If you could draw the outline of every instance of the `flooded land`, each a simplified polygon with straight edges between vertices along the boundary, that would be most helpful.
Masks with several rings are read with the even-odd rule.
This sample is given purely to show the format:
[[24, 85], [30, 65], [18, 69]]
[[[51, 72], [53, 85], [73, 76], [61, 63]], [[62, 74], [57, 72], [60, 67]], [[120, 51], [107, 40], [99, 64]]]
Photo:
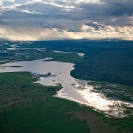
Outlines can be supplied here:
[[[55, 41], [21, 42], [0, 42], [0, 109], [0, 132], [6, 133], [23, 132], [27, 133], [36, 132], [44, 132], [53, 133], [53, 131], [62, 133], [64, 131], [72, 133], [90, 133], [88, 132], [97, 133], [129, 133], [133, 132], [132, 122], [133, 116], [133, 49], [132, 42], [119, 40], [111, 41], [106, 40], [100, 41], [78, 40], [76, 41], [70, 40], [64, 41]], [[51, 127], [52, 122], [53, 127], [49, 129], [48, 127]]]
[[[105, 114], [105, 116], [111, 116], [119, 118], [122, 118], [132, 114], [132, 110], [131, 112], [128, 108], [133, 108], [133, 104], [130, 102], [125, 102], [121, 100], [116, 99], [109, 97], [111, 98], [106, 97], [104, 94], [97, 91], [92, 84], [90, 86], [89, 83], [90, 81], [76, 79], [71, 76], [70, 73], [74, 68], [74, 64], [54, 61], [49, 60], [53, 58], [47, 58], [43, 59], [30, 61], [24, 61], [8, 63], [1, 65], [0, 66], [0, 71], [1, 73], [8, 72], [30, 72], [34, 75], [40, 75], [40, 76], [39, 80], [34, 83], [39, 83], [45, 86], [55, 86], [59, 84], [61, 84], [62, 88], [61, 90], [57, 92], [57, 97], [63, 98], [77, 102], [93, 108], [93, 109]], [[100, 87], [100, 83], [96, 85]], [[127, 110], [129, 110], [129, 112], [127, 115]]]

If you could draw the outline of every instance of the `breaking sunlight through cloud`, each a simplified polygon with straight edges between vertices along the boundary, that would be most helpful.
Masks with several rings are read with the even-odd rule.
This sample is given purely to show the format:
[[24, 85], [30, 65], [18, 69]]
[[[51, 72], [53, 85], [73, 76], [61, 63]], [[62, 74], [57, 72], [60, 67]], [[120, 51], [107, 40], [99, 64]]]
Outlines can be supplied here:
[[76, 0], [78, 1], [70, 0], [13, 0], [2, 0], [0, 3], [0, 38], [4, 38], [10, 40], [40, 40], [73, 39], [89, 39], [96, 38], [94, 39], [109, 38], [120, 38], [129, 40], [133, 40], [133, 1], [131, 0], [117, 1], [119, 0]]

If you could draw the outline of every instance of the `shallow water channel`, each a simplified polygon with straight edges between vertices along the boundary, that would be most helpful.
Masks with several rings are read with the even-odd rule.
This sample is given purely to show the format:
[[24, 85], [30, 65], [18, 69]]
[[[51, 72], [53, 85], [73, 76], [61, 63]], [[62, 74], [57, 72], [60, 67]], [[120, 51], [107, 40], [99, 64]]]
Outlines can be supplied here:
[[120, 117], [122, 118], [128, 115], [124, 112], [127, 110], [124, 106], [133, 108], [133, 104], [131, 103], [126, 102], [114, 99], [110, 99], [106, 97], [105, 96], [104, 94], [94, 91], [94, 87], [91, 85], [86, 84], [90, 81], [81, 80], [73, 78], [70, 74], [70, 72], [74, 69], [74, 64], [70, 63], [59, 62], [55, 61], [50, 61], [49, 58], [44, 58], [46, 59], [42, 59], [30, 61], [24, 61], [8, 63], [0, 65], [0, 71], [1, 73], [6, 72], [31, 72], [31, 73], [40, 75], [40, 77], [39, 81], [34, 82], [37, 83], [39, 83], [43, 85], [53, 86], [58, 84], [59, 82], [62, 86], [64, 88], [57, 92], [56, 97], [64, 98], [70, 100], [77, 102], [84, 105], [92, 107], [93, 109], [103, 113], [107, 116]]

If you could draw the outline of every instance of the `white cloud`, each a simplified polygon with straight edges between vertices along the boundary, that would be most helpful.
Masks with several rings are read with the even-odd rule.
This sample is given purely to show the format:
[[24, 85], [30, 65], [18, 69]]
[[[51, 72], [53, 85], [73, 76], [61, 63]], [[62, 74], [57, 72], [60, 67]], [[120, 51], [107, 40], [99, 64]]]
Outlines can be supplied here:
[[89, 3], [103, 3], [99, 0], [85, 0], [87, 1], [83, 0], [78, 0], [74, 2], [79, 3], [84, 2]]
[[3, 4], [3, 1], [0, 1], [0, 6], [4, 5]]
[[15, 2], [15, 0], [1, 0], [4, 1], [11, 2]]
[[4, 5], [3, 4], [3, 2], [15, 2], [15, 0], [1, 0], [0, 2], [0, 6]]
[[30, 11], [28, 10], [21, 10], [21, 12], [23, 12], [31, 14], [42, 14], [40, 12], [36, 12], [35, 10]]
[[39, 40], [48, 40], [65, 39], [93, 39], [114, 38], [120, 38], [130, 40], [128, 39], [133, 40], [133, 27], [120, 27], [110, 26], [106, 26], [98, 31], [94, 29], [94, 28], [90, 26], [86, 27], [86, 25], [83, 25], [82, 27], [82, 31], [80, 32], [70, 32], [66, 30], [62, 30], [55, 28], [50, 28], [32, 27], [8, 27], [10, 26], [0, 27], [1, 34], [0, 32], [0, 38], [7, 38], [10, 40], [16, 40], [21, 41], [21, 40], [25, 41], [32, 40], [34, 41]]
[[[32, 39], [36, 40], [43, 39], [60, 39], [65, 38], [78, 39], [94, 37], [102, 38], [105, 37], [121, 37], [132, 38], [133, 34], [133, 7], [132, 9], [133, 4], [132, 0], [124, 1], [119, 2], [115, 0], [76, 0], [78, 1], [72, 0], [20, 0], [0, 0], [0, 5], [4, 5], [3, 2], [12, 2], [13, 4], [0, 7], [0, 27], [6, 30], [1, 35], [2, 38], [4, 36], [10, 39]], [[121, 6], [118, 5], [121, 4]]]

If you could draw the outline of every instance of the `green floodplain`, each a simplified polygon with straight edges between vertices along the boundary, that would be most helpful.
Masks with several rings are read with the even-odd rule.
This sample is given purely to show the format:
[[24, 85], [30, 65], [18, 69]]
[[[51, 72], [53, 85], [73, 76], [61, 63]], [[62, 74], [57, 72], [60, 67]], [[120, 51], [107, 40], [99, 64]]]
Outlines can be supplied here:
[[[69, 133], [133, 133], [133, 116], [131, 115], [125, 118], [107, 118], [102, 114], [95, 111], [90, 108], [71, 101], [55, 97], [56, 92], [62, 88], [61, 85], [55, 87], [49, 86], [44, 86], [37, 84], [32, 83], [37, 80], [38, 77], [33, 77], [32, 73], [24, 72], [18, 72], [16, 73], [0, 73], [0, 133]], [[71, 71], [71, 75], [76, 78], [89, 80], [94, 81], [88, 83], [95, 86], [99, 85], [101, 86], [94, 88], [101, 93], [103, 93], [108, 97], [112, 97], [114, 98], [132, 102], [133, 92], [133, 41], [123, 41], [119, 40], [111, 41], [107, 40], [99, 41], [77, 40], [78, 41], [68, 40], [65, 41], [56, 41], [32, 42], [0, 42], [0, 65], [7, 62], [18, 61], [24, 61], [29, 60], [42, 59], [46, 57], [51, 57], [55, 60], [58, 61], [75, 63], [75, 70]], [[80, 57], [75, 53], [64, 53], [54, 52], [53, 50], [68, 52], [77, 52], [86, 54], [84, 57]], [[7, 50], [7, 48], [12, 48], [12, 44], [20, 47], [14, 50]]]

